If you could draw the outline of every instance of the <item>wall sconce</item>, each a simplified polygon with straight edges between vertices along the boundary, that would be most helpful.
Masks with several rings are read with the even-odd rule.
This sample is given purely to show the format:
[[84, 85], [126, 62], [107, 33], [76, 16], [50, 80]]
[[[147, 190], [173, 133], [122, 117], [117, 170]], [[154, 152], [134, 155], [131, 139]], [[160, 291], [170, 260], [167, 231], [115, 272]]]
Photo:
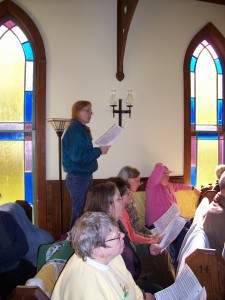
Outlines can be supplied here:
[[55, 131], [58, 137], [58, 156], [59, 170], [59, 174], [60, 192], [59, 202], [60, 208], [59, 222], [60, 226], [61, 234], [65, 231], [63, 231], [62, 212], [62, 202], [63, 198], [62, 189], [62, 176], [61, 157], [61, 139], [64, 131], [68, 126], [71, 120], [70, 119], [58, 118], [52, 118], [47, 121], [51, 124]]
[[119, 99], [119, 104], [118, 109], [114, 109], [117, 107], [117, 99], [116, 90], [112, 90], [112, 92], [110, 100], [110, 105], [113, 109], [113, 119], [115, 116], [115, 114], [118, 114], [119, 120], [119, 126], [122, 127], [122, 114], [129, 114], [129, 119], [131, 116], [131, 107], [133, 107], [133, 99], [132, 90], [128, 90], [127, 92], [128, 92], [126, 100], [126, 106], [129, 108], [125, 110], [122, 109], [122, 99]]

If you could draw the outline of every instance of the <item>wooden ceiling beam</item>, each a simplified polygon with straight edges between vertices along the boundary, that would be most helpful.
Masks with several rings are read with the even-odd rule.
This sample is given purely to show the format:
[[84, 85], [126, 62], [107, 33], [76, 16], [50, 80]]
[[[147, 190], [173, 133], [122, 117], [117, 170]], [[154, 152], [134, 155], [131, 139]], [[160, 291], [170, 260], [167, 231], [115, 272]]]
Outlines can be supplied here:
[[124, 56], [126, 44], [128, 33], [133, 16], [137, 5], [139, 0], [118, 0], [117, 5], [117, 71], [116, 76], [119, 81], [122, 81], [124, 77], [123, 66]]

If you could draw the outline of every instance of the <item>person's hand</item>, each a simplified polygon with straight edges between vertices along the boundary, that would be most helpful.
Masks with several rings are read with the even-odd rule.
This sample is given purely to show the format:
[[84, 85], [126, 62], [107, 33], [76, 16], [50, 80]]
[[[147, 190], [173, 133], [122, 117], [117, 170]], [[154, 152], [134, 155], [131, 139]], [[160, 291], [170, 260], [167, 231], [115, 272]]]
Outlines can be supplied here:
[[158, 244], [160, 241], [160, 237], [159, 236], [155, 234], [150, 234], [152, 235], [149, 235], [150, 242], [148, 243], [153, 244]]
[[150, 247], [149, 251], [151, 255], [157, 255], [162, 253], [162, 251], [159, 245], [157, 244], [151, 244]]
[[103, 155], [108, 153], [108, 151], [110, 147], [111, 146], [101, 146], [100, 148]]
[[155, 300], [155, 296], [153, 294], [149, 293], [145, 293], [146, 299], [147, 300]]

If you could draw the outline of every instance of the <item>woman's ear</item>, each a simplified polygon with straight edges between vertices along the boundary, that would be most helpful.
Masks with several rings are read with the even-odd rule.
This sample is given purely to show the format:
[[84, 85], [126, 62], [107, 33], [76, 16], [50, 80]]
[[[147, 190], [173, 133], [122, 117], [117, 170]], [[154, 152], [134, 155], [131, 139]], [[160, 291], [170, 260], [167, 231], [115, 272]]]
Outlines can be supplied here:
[[95, 247], [97, 248], [93, 248], [92, 253], [94, 258], [95, 256], [95, 258], [100, 257], [100, 258], [104, 257], [104, 249], [106, 248], [102, 247]]

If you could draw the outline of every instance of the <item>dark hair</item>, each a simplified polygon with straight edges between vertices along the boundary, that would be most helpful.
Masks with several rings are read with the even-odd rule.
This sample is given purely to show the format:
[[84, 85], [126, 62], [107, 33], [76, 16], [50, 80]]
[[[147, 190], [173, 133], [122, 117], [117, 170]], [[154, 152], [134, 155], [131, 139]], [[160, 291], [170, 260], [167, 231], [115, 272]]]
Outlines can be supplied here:
[[106, 247], [105, 242], [108, 235], [115, 228], [119, 228], [114, 218], [102, 212], [85, 212], [81, 217], [77, 219], [71, 231], [71, 244], [74, 249], [76, 254], [84, 260], [88, 257], [92, 257], [93, 248], [102, 247]]
[[87, 193], [85, 205], [84, 210], [84, 212], [88, 211], [103, 212], [108, 213], [109, 211], [110, 205], [114, 204], [113, 198], [115, 194], [116, 190], [117, 187], [115, 183], [111, 182], [107, 182], [105, 183], [101, 183], [91, 187], [88, 191]]
[[128, 166], [124, 166], [120, 171], [117, 176], [125, 180], [126, 181], [130, 178], [138, 178], [136, 177], [140, 176], [140, 171], [138, 169]]
[[108, 180], [115, 183], [120, 193], [121, 197], [123, 197], [126, 192], [130, 187], [129, 183], [123, 179], [119, 177], [110, 177]]

